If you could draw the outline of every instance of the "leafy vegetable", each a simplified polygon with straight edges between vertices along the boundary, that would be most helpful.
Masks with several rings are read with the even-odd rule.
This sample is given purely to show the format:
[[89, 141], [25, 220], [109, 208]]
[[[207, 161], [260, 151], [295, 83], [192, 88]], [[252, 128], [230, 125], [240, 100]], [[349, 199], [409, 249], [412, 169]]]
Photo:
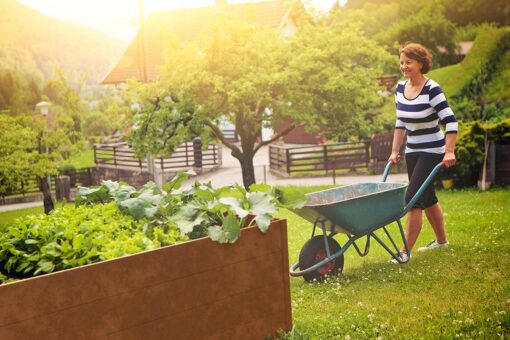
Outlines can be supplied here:
[[214, 241], [221, 243], [232, 243], [239, 239], [242, 227], [256, 225], [263, 233], [268, 230], [272, 217], [280, 207], [299, 208], [306, 202], [306, 196], [293, 189], [279, 189], [263, 184], [253, 184], [248, 191], [237, 184], [216, 189], [209, 183], [196, 182], [188, 189], [177, 192], [192, 173], [180, 173], [162, 187], [166, 190], [161, 192], [153, 182], [146, 183], [139, 192], [131, 186], [104, 180], [98, 188], [79, 187], [75, 207], [66, 207], [54, 210], [50, 215], [31, 216], [8, 225], [0, 226], [0, 282], [42, 274], [118, 257], [184, 241], [188, 239], [208, 236]]
[[32, 216], [0, 227], [0, 282], [6, 281], [10, 278], [23, 278], [51, 272], [118, 257], [164, 246], [187, 240], [186, 236], [180, 233], [175, 224], [164, 224], [145, 228], [149, 222], [145, 219], [138, 220], [121, 212], [114, 201], [106, 204], [86, 205], [75, 207], [66, 207], [55, 210], [49, 215]]

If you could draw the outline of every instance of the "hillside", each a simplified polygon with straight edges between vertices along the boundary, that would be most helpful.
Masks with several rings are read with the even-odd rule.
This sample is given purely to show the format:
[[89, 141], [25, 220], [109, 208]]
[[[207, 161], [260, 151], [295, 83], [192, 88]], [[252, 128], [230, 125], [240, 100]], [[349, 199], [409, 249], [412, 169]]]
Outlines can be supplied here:
[[464, 60], [458, 64], [441, 68], [430, 72], [429, 76], [440, 84], [449, 97], [457, 97], [468, 96], [473, 97], [480, 93], [483, 93], [482, 97], [489, 97], [493, 100], [505, 99], [497, 97], [505, 97], [509, 95], [504, 90], [510, 87], [508, 81], [510, 78], [505, 70], [506, 65], [508, 65], [508, 51], [510, 51], [510, 27], [505, 27], [498, 29], [494, 28], [481, 31], [477, 36], [471, 50]]
[[48, 17], [37, 11], [24, 6], [14, 0], [0, 0], [0, 70], [5, 69], [15, 70], [24, 74], [30, 74], [41, 80], [53, 78], [55, 67], [60, 68], [68, 80], [73, 84], [77, 83], [85, 76], [88, 84], [97, 84], [111, 68], [124, 50], [126, 43], [109, 37], [101, 33], [59, 20]]

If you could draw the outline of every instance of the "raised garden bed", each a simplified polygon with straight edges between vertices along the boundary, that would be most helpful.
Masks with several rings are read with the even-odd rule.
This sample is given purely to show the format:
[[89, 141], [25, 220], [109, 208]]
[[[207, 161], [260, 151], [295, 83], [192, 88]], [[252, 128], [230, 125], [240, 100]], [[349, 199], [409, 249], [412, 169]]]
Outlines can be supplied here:
[[262, 234], [257, 227], [242, 229], [242, 234], [235, 244], [220, 244], [204, 238], [120, 258], [6, 284], [0, 286], [0, 339], [47, 339], [51, 338], [72, 339], [92, 338], [115, 339], [197, 339], [201, 338], [236, 339], [260, 339], [281, 329], [289, 332], [292, 326], [289, 282], [286, 220], [273, 220], [267, 232]]

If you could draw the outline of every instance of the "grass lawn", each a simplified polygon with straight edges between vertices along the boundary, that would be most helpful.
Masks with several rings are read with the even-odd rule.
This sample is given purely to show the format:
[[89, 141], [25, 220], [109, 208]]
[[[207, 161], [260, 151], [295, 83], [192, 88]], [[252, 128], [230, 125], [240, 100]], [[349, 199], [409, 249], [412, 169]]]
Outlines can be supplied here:
[[[508, 338], [510, 334], [510, 223], [509, 215], [510, 189], [496, 189], [489, 192], [469, 191], [442, 191], [437, 194], [444, 209], [450, 249], [420, 253], [414, 252], [410, 263], [403, 265], [393, 265], [388, 262], [390, 255], [378, 244], [373, 241], [369, 255], [361, 259], [352, 248], [347, 250], [343, 275], [329, 279], [324, 283], [306, 283], [300, 278], [291, 278], [292, 307], [294, 331], [285, 337], [297, 339], [342, 339], [385, 338], [394, 339], [421, 338], [425, 339], [448, 338]], [[289, 211], [280, 211], [280, 217], [288, 219], [289, 259], [291, 264], [297, 261], [301, 247], [310, 236], [313, 225]], [[431, 227], [426, 223], [415, 249], [434, 239]], [[336, 235], [336, 239], [342, 244], [348, 239], [344, 235]], [[397, 236], [396, 224], [391, 228]], [[306, 188], [309, 192], [315, 188]]]
[[484, 64], [488, 62], [492, 54], [499, 44], [502, 44], [509, 31], [508, 27], [498, 29], [489, 29], [483, 30], [477, 35], [472, 48], [466, 57], [461, 63], [431, 71], [429, 77], [438, 82], [449, 98], [460, 94], [462, 90], [482, 72], [484, 68]]
[[[294, 330], [282, 337], [293, 339], [401, 339], [502, 338], [510, 338], [510, 188], [480, 192], [476, 190], [454, 191], [441, 191], [437, 194], [444, 209], [450, 248], [422, 253], [414, 252], [410, 263], [403, 265], [389, 264], [389, 256], [381, 246], [373, 242], [368, 256], [360, 258], [352, 247], [345, 255], [345, 266], [342, 276], [328, 278], [324, 283], [307, 283], [300, 278], [291, 278], [292, 310]], [[310, 236], [313, 225], [289, 211], [281, 210], [278, 216], [288, 220], [289, 260], [291, 264], [297, 261], [301, 247]], [[42, 207], [0, 213], [0, 224], [28, 214], [42, 213]], [[434, 237], [430, 227], [426, 222], [416, 247], [427, 244]], [[305, 192], [325, 189], [332, 186], [300, 187]], [[336, 239], [342, 244], [346, 241], [345, 235], [336, 235]], [[389, 228], [397, 235], [396, 224]], [[377, 235], [386, 240], [379, 230]]]
[[75, 169], [80, 169], [84, 168], [95, 167], [94, 158], [94, 152], [92, 149], [89, 149], [85, 150], [79, 154], [74, 155], [64, 162], [62, 166], [66, 166], [70, 165], [74, 166]]
[[[43, 214], [44, 212], [44, 208], [41, 204], [41, 206], [10, 211], [2, 212], [0, 214], [0, 225], [8, 223], [20, 217], [37, 214]], [[54, 204], [56, 208], [60, 207], [66, 204], [70, 204], [74, 205], [74, 203], [68, 203], [58, 202]]]

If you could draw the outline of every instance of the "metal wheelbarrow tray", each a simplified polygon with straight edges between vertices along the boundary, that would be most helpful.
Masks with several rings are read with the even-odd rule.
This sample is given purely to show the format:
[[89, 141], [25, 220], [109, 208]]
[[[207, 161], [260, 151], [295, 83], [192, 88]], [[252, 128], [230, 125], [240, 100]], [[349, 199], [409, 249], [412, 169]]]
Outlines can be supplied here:
[[[400, 220], [416, 202], [443, 165], [440, 163], [434, 168], [413, 198], [405, 206], [405, 195], [407, 184], [385, 182], [392, 164], [388, 162], [383, 175], [382, 182], [374, 182], [362, 183], [315, 192], [307, 194], [308, 200], [304, 207], [292, 211], [314, 224], [311, 238], [302, 248], [298, 262], [293, 265], [290, 270], [290, 276], [302, 276], [308, 281], [315, 279], [320, 281], [327, 275], [333, 275], [342, 271], [344, 262], [343, 254], [352, 244], [360, 256], [367, 256], [370, 245], [370, 238], [374, 239], [398, 261], [402, 262], [398, 255], [399, 249], [385, 226], [396, 221], [408, 256], [410, 255], [403, 228]], [[374, 232], [382, 228], [396, 251], [391, 250]], [[347, 243], [341, 247], [333, 237], [337, 233], [347, 234], [348, 239]], [[366, 236], [365, 251], [361, 251], [355, 241]], [[322, 235], [314, 236], [318, 225], [322, 231]]]

